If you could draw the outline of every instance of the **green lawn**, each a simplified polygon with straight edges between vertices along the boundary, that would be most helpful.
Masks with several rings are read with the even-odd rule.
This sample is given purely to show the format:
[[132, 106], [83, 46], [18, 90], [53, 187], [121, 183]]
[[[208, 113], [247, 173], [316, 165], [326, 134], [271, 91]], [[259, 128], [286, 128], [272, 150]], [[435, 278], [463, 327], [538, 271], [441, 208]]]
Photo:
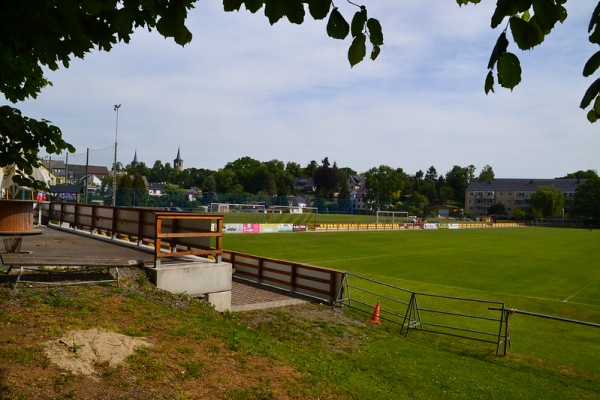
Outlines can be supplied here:
[[[574, 229], [528, 228], [500, 228], [459, 230], [269, 234], [247, 235], [227, 235], [224, 239], [224, 249], [304, 263], [352, 272], [416, 292], [473, 298], [504, 302], [510, 308], [600, 324], [600, 232]], [[573, 368], [600, 374], [600, 329], [516, 314], [511, 319], [512, 348], [508, 352], [514, 357], [523, 357], [550, 363], [558, 369]]]

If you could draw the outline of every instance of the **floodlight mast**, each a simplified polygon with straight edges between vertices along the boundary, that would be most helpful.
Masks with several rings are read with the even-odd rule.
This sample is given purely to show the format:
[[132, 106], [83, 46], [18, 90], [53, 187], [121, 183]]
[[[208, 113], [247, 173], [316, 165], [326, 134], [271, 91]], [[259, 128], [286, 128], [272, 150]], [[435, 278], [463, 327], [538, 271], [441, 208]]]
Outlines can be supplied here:
[[122, 104], [117, 104], [119, 105], [114, 105], [114, 110], [116, 113], [115, 139], [114, 153], [113, 176], [113, 183], [112, 206], [115, 207], [116, 205], [116, 188], [117, 166], [117, 156], [118, 134], [118, 130], [119, 110]]

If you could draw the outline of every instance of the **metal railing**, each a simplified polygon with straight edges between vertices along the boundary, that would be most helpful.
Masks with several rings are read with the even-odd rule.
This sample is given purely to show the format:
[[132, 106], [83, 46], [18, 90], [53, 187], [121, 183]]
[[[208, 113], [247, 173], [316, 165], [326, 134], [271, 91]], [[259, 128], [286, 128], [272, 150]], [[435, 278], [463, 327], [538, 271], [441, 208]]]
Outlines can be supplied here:
[[381, 303], [378, 318], [400, 326], [400, 332], [408, 336], [410, 330], [417, 330], [447, 335], [495, 344], [497, 354], [507, 355], [507, 347], [510, 342], [510, 334], [506, 309], [503, 302], [448, 296], [423, 293], [412, 291], [352, 273], [346, 273], [338, 297], [337, 304], [371, 314], [377, 302]]

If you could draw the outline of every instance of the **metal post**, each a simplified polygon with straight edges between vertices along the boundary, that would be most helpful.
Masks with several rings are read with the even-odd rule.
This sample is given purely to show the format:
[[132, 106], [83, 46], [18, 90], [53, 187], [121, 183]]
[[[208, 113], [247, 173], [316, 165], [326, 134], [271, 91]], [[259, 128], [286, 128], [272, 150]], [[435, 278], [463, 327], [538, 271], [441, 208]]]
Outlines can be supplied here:
[[86, 157], [86, 167], [84, 181], [84, 204], [88, 204], [88, 189], [89, 169], [89, 148], [87, 148]]
[[114, 105], [114, 110], [116, 113], [115, 139], [114, 153], [113, 176], [113, 187], [112, 206], [115, 207], [116, 205], [116, 187], [117, 165], [117, 161], [118, 129], [118, 125], [119, 111], [121, 104], [117, 105]]

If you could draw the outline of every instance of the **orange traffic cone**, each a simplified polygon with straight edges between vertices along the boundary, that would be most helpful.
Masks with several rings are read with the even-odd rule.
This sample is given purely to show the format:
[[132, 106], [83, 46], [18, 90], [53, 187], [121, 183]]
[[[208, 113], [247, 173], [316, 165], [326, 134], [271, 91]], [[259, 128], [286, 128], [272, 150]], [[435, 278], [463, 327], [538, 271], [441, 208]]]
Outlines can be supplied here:
[[380, 317], [380, 302], [378, 301], [374, 310], [371, 320], [371, 322], [379, 324], [380, 322], [379, 315]]

